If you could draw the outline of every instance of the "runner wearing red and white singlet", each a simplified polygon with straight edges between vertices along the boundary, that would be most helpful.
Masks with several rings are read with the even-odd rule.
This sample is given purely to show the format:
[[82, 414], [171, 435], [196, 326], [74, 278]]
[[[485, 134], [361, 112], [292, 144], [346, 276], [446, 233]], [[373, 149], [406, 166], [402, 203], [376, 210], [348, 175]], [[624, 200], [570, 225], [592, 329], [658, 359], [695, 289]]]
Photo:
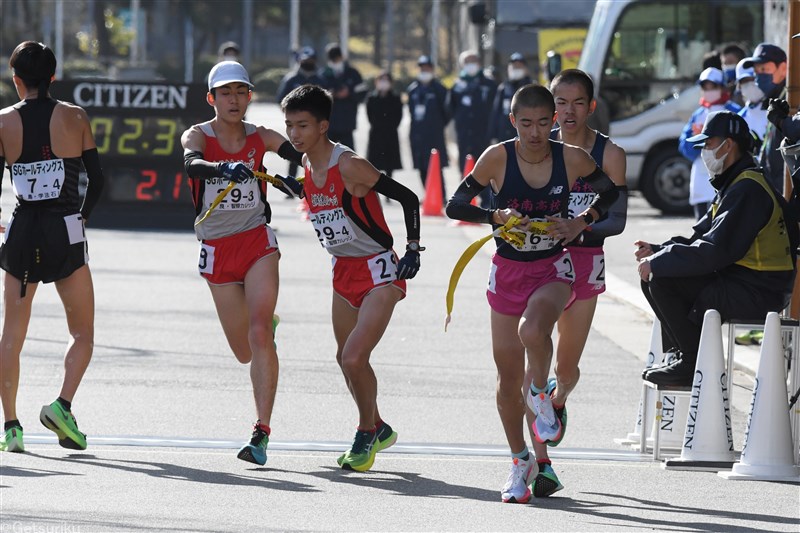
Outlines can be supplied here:
[[[415, 277], [420, 264], [419, 225], [419, 200], [413, 192], [381, 173], [347, 147], [331, 142], [327, 135], [332, 104], [331, 95], [320, 86], [307, 85], [294, 89], [282, 101], [288, 137], [298, 151], [304, 153], [305, 181], [303, 185], [310, 212], [310, 218], [321, 244], [333, 257], [333, 289], [332, 320], [337, 346], [336, 358], [358, 408], [359, 420], [353, 445], [337, 461], [342, 468], [363, 471], [370, 469], [377, 452], [394, 444], [398, 434], [381, 419], [377, 404], [377, 380], [370, 363], [371, 354], [387, 328], [395, 306], [405, 296], [406, 280]], [[393, 241], [376, 192], [397, 200], [403, 208], [408, 242], [405, 255], [400, 260], [392, 249]]]
[[[251, 440], [238, 451], [239, 459], [262, 465], [266, 463], [271, 418], [278, 378], [278, 360], [273, 337], [278, 318], [274, 314], [278, 291], [278, 246], [273, 232], [268, 225], [271, 213], [266, 197], [266, 184], [254, 177], [253, 170], [263, 170], [262, 160], [266, 151], [276, 152], [283, 158], [299, 162], [301, 157], [278, 132], [243, 121], [252, 93], [252, 86], [245, 68], [235, 61], [224, 61], [214, 66], [209, 75], [207, 101], [215, 110], [215, 119], [195, 125], [184, 132], [181, 139], [187, 173], [191, 179], [192, 195], [197, 214], [195, 229], [201, 244], [198, 266], [201, 275], [207, 280], [224, 333], [238, 362], [249, 364], [257, 417]], [[218, 206], [209, 212], [214, 201], [232, 181], [236, 183]]]

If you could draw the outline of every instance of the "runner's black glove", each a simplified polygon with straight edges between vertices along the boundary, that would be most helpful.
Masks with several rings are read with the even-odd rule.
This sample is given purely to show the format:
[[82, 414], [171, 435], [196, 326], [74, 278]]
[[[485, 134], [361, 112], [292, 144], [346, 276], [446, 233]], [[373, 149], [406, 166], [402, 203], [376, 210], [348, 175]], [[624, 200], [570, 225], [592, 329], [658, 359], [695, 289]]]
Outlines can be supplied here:
[[300, 198], [304, 198], [304, 189], [302, 184], [295, 178], [291, 176], [286, 177], [276, 174], [275, 177], [283, 183], [284, 188], [292, 192], [296, 196]]
[[415, 277], [420, 267], [420, 253], [415, 251], [408, 250], [398, 263], [397, 278], [400, 279], [411, 279]]
[[242, 183], [255, 177], [253, 173], [243, 162], [235, 162], [233, 163], [219, 163], [218, 167], [221, 177], [227, 180]]

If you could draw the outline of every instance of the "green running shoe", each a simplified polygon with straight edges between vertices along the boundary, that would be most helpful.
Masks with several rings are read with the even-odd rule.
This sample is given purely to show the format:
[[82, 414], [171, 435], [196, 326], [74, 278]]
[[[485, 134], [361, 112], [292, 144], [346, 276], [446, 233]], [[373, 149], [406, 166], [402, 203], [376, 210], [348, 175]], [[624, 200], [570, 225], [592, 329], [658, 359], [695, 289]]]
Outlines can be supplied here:
[[564, 488], [560, 482], [551, 465], [546, 463], [539, 463], [539, 471], [535, 478], [533, 483], [531, 486], [534, 497], [541, 498], [547, 497]]
[[3, 438], [0, 442], [0, 451], [5, 451], [19, 453], [24, 452], [23, 431], [21, 427], [15, 426], [6, 430]]
[[363, 472], [368, 470], [372, 467], [377, 451], [377, 431], [367, 431], [357, 430], [353, 444], [349, 450], [337, 461], [343, 469]]
[[267, 456], [266, 452], [268, 445], [269, 437], [265, 431], [260, 426], [260, 420], [255, 424], [250, 442], [241, 448], [237, 455], [239, 459], [259, 465], [264, 465], [267, 461]]
[[[556, 439], [547, 442], [547, 445], [553, 447], [557, 446], [563, 440], [567, 426], [567, 411], [565, 405], [560, 408], [557, 408], [553, 405], [555, 416], [560, 419], [562, 428], [560, 436]], [[546, 392], [552, 397], [557, 383], [555, 378], [549, 378]]]
[[65, 448], [77, 450], [85, 450], [87, 447], [86, 435], [79, 431], [77, 423], [75, 418], [71, 411], [67, 411], [57, 400], [49, 405], [43, 406], [40, 412], [40, 420], [43, 425], [57, 435], [60, 445]]
[[376, 432], [376, 452], [382, 451], [390, 447], [396, 443], [398, 436], [397, 432], [393, 430], [389, 424], [383, 422]]

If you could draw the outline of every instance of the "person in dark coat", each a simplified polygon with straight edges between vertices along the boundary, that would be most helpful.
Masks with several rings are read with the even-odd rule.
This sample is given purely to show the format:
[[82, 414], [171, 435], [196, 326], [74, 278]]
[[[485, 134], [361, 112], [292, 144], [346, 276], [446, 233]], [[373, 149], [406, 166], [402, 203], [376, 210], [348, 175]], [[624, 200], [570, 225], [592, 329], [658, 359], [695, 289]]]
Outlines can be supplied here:
[[[433, 64], [429, 56], [423, 55], [418, 60], [419, 72], [416, 80], [409, 85], [407, 89], [409, 110], [411, 119], [409, 138], [414, 166], [419, 172], [423, 187], [425, 187], [431, 150], [435, 149], [439, 152], [442, 169], [448, 165], [448, 157], [445, 139], [445, 128], [451, 119], [446, 106], [447, 90], [435, 77]], [[443, 198], [447, 198], [443, 184]]]
[[[480, 60], [476, 51], [468, 50], [461, 53], [459, 57], [459, 63], [462, 68], [459, 78], [451, 89], [449, 95], [448, 107], [455, 122], [455, 128], [459, 152], [459, 168], [463, 175], [466, 156], [470, 154], [477, 158], [489, 145], [488, 129], [489, 125], [489, 119], [497, 88], [496, 82], [486, 78], [480, 67]], [[483, 206], [489, 206], [489, 187], [480, 193]]]
[[366, 101], [367, 114], [370, 125], [367, 153], [367, 159], [378, 169], [384, 172], [387, 176], [392, 177], [393, 171], [402, 168], [398, 135], [397, 130], [402, 119], [402, 103], [400, 97], [392, 88], [393, 79], [388, 71], [383, 71], [375, 78], [375, 90], [371, 92]]
[[515, 52], [509, 58], [507, 73], [507, 80], [499, 85], [494, 101], [490, 118], [489, 133], [490, 142], [500, 142], [517, 137], [517, 133], [509, 118], [511, 100], [515, 92], [524, 85], [532, 83], [526, 61], [521, 53]]
[[[296, 68], [288, 72], [283, 78], [278, 88], [277, 95], [277, 102], [280, 104], [284, 97], [297, 87], [307, 84], [322, 85], [323, 81], [317, 72], [316, 53], [313, 47], [306, 46], [302, 48], [297, 52], [296, 57], [297, 64]], [[293, 177], [297, 177], [298, 165], [294, 162], [290, 160], [288, 174]], [[292, 198], [292, 194], [287, 194], [287, 197]]]
[[331, 141], [341, 143], [355, 150], [353, 135], [356, 125], [358, 106], [366, 97], [367, 87], [364, 83], [361, 74], [346, 61], [341, 48], [338, 43], [329, 43], [326, 48], [328, 60], [327, 67], [319, 71], [323, 82], [321, 86], [330, 91], [334, 99], [334, 103], [331, 114], [328, 135]]

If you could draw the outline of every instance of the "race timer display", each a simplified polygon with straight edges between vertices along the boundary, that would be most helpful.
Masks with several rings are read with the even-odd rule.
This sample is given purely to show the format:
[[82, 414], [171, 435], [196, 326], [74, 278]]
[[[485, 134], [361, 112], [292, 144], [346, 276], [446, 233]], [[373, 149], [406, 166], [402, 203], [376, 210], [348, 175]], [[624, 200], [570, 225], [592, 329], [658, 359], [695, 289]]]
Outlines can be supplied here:
[[106, 181], [106, 185], [98, 209], [122, 207], [146, 209], [150, 206], [172, 206], [177, 209], [179, 204], [191, 209], [191, 195], [183, 164], [183, 150], [180, 143], [181, 134], [192, 125], [213, 118], [213, 108], [206, 103], [207, 87], [203, 84], [178, 84], [166, 82], [140, 82], [97, 80], [67, 80], [54, 83], [50, 92], [54, 98], [74, 103], [84, 108], [89, 116]]

